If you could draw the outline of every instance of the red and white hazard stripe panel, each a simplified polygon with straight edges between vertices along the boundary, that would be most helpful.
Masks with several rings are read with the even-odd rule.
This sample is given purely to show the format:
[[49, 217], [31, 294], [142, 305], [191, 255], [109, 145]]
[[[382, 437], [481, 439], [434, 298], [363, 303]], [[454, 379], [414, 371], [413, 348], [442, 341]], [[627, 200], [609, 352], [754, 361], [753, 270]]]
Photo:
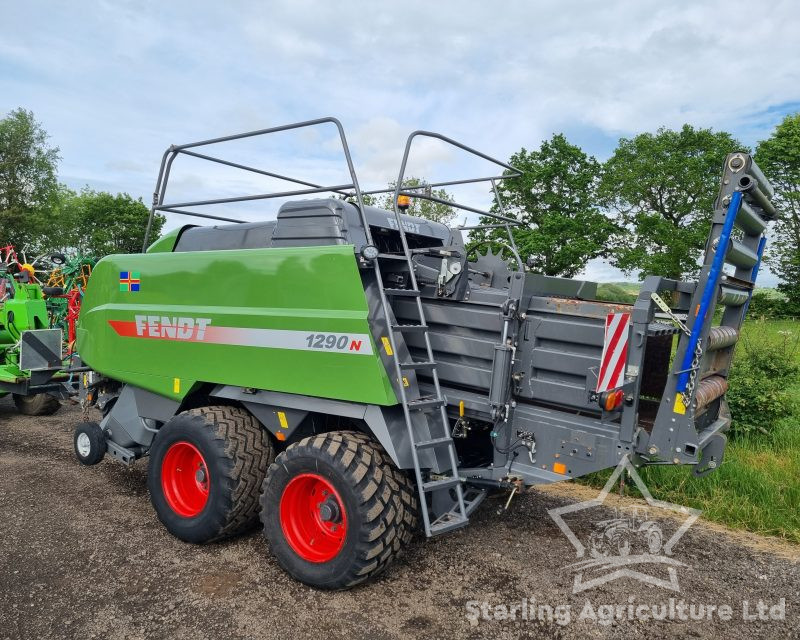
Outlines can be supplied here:
[[597, 393], [621, 387], [624, 381], [624, 374], [627, 357], [628, 337], [628, 327], [630, 320], [630, 313], [611, 313], [607, 315], [605, 326], [605, 333], [603, 349], [598, 377]]

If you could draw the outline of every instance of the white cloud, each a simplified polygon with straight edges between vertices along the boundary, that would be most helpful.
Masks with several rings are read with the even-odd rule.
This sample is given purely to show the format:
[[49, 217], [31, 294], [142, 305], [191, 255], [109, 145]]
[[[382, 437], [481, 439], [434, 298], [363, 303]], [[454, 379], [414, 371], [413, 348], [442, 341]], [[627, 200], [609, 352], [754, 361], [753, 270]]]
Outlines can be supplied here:
[[[4, 8], [0, 49], [0, 112], [23, 106], [35, 111], [62, 150], [62, 175], [73, 187], [88, 183], [149, 198], [161, 153], [169, 144], [327, 115], [339, 116], [346, 127], [362, 183], [377, 186], [396, 176], [405, 138], [414, 128], [436, 130], [504, 159], [522, 146], [533, 147], [556, 131], [580, 131], [598, 144], [586, 150], [603, 157], [615, 137], [687, 122], [731, 131], [749, 145], [766, 136], [785, 111], [800, 107], [800, 4], [785, 0], [757, 5], [741, 0], [575, 2], [562, 0], [512, 1], [502, 8], [481, 1], [367, 3], [354, 0], [327, 3], [308, 0], [207, 2], [101, 1], [67, 4], [33, 0]], [[305, 171], [304, 178], [321, 181], [339, 172], [328, 132], [304, 133], [291, 142], [277, 144], [268, 154], [273, 167]], [[485, 169], [428, 141], [418, 147], [411, 173], [439, 180]], [[463, 192], [488, 207], [488, 191], [472, 188]]]

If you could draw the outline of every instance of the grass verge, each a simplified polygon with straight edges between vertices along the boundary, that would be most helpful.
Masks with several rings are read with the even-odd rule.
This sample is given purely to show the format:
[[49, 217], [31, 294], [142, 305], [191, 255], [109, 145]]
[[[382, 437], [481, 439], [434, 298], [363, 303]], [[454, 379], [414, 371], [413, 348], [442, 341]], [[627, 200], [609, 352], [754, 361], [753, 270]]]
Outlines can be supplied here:
[[[793, 414], [780, 421], [770, 433], [741, 436], [729, 441], [723, 464], [718, 470], [703, 478], [694, 477], [691, 467], [653, 466], [641, 469], [641, 476], [655, 498], [702, 510], [704, 519], [760, 534], [774, 536], [800, 544], [800, 382], [789, 390], [795, 402]], [[773, 334], [784, 331], [800, 332], [800, 322], [769, 321], [766, 329]], [[602, 486], [610, 475], [610, 470], [584, 477], [581, 482], [595, 486]], [[626, 485], [626, 490], [634, 494], [638, 493], [632, 485]], [[746, 325], [744, 332], [745, 338], [750, 327]]]

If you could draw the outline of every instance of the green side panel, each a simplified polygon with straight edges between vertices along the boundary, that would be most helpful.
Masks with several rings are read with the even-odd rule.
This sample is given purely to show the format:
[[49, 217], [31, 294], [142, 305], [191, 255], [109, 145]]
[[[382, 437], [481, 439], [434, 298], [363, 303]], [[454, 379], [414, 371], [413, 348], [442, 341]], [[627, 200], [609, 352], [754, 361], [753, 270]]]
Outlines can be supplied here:
[[[115, 255], [102, 259], [93, 270], [83, 302], [78, 331], [78, 352], [85, 363], [102, 374], [170, 397], [183, 398], [197, 382], [217, 383], [389, 406], [398, 403], [370, 332], [366, 300], [352, 245], [337, 246]], [[329, 350], [334, 333], [337, 350]], [[354, 343], [349, 337], [362, 336], [362, 341]]]

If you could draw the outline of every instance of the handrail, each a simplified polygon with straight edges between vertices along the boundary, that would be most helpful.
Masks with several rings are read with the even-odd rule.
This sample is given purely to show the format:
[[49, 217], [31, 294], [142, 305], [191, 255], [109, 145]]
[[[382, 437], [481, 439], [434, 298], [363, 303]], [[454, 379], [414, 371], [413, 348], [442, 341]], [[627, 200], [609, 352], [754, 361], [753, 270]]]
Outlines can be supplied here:
[[[405, 173], [412, 144], [415, 138], [420, 137], [434, 138], [456, 147], [470, 154], [488, 161], [510, 172], [500, 177], [493, 176], [471, 179], [467, 181], [453, 181], [449, 184], [461, 184], [481, 182], [493, 182], [498, 179], [504, 179], [518, 177], [522, 175], [521, 171], [509, 164], [492, 157], [453, 139], [438, 133], [422, 130], [415, 130], [407, 138], [398, 178], [394, 190], [394, 206], [397, 211], [397, 197], [403, 195], [427, 200], [501, 220], [508, 223], [517, 223], [517, 220], [504, 216], [465, 205], [457, 202], [449, 201], [426, 194], [416, 194], [406, 190], [409, 188], [403, 185]], [[445, 183], [433, 183], [435, 184], [421, 186], [421, 188], [439, 186], [444, 186]], [[384, 192], [390, 192], [390, 188]]]
[[[192, 207], [213, 205], [330, 192], [349, 197], [355, 196], [364, 228], [367, 242], [372, 243], [371, 233], [365, 215], [362, 193], [359, 186], [348, 144], [340, 121], [332, 116], [315, 119], [179, 145], [172, 145], [163, 154], [144, 238], [142, 253], [147, 250], [155, 214], [158, 211], [237, 223], [244, 221], [226, 217], [180, 210], [184, 207]], [[331, 185], [327, 186], [287, 176], [193, 151], [191, 149], [215, 144], [309, 127], [317, 126], [332, 123], [337, 129], [351, 180], [349, 184]], [[173, 163], [180, 154], [239, 169], [306, 186], [307, 189], [211, 199], [179, 203], [164, 203]]]
[[[419, 130], [412, 133], [407, 140], [400, 172], [400, 179], [395, 187], [365, 192], [360, 190], [351, 155], [341, 122], [333, 116], [315, 119], [179, 145], [172, 145], [163, 153], [144, 238], [142, 252], [147, 250], [156, 212], [172, 213], [227, 222], [240, 223], [244, 221], [233, 218], [184, 210], [189, 207], [198, 207], [331, 192], [350, 198], [356, 198], [367, 241], [371, 245], [372, 237], [364, 208], [363, 195], [394, 192], [396, 201], [398, 195], [407, 195], [490, 217], [512, 225], [520, 224], [516, 219], [415, 191], [422, 189], [485, 182], [491, 182], [496, 192], [495, 181], [521, 176], [521, 171], [510, 165], [438, 133]], [[337, 129], [351, 180], [349, 184], [324, 185], [235, 162], [196, 151], [200, 147], [314, 126], [333, 124]], [[308, 187], [303, 189], [183, 202], [164, 203], [174, 162], [180, 154]], [[413, 139], [421, 136], [435, 138], [494, 164], [504, 169], [504, 175], [445, 181], [413, 187], [401, 187]]]

